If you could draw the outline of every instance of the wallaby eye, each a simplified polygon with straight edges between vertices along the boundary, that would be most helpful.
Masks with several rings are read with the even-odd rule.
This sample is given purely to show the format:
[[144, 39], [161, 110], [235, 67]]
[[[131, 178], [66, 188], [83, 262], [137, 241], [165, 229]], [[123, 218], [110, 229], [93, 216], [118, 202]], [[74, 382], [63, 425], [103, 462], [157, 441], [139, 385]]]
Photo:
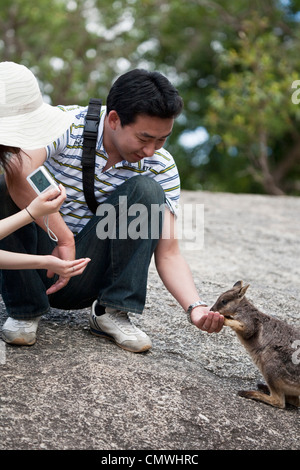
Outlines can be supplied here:
[[223, 298], [222, 303], [224, 306], [228, 304], [227, 303], [230, 301], [225, 299], [224, 299]]

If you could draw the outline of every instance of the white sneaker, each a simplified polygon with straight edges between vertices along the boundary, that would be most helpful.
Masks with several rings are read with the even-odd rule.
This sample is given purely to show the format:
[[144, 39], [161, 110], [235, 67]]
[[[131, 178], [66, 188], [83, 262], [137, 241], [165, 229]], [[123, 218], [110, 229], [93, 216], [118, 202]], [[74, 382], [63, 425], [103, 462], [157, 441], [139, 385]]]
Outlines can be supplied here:
[[9, 317], [4, 324], [2, 328], [2, 337], [4, 341], [11, 344], [22, 345], [33, 345], [36, 341], [36, 334], [39, 321], [41, 317], [26, 321], [22, 320], [17, 320]]
[[131, 352], [143, 352], [149, 350], [152, 346], [151, 340], [146, 334], [131, 323], [127, 313], [116, 309], [106, 308], [105, 313], [99, 316], [95, 316], [95, 306], [98, 301], [94, 301], [89, 318], [91, 332], [96, 335], [113, 341], [120, 347]]

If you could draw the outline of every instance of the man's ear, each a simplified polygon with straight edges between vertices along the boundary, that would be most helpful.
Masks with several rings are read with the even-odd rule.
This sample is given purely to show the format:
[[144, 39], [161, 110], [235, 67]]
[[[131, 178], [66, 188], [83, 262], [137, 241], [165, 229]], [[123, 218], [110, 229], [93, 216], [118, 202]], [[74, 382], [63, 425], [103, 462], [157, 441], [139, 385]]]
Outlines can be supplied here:
[[112, 130], [116, 130], [116, 129], [121, 123], [118, 113], [114, 110], [113, 110], [111, 111], [110, 111], [107, 117], [107, 121], [109, 125]]

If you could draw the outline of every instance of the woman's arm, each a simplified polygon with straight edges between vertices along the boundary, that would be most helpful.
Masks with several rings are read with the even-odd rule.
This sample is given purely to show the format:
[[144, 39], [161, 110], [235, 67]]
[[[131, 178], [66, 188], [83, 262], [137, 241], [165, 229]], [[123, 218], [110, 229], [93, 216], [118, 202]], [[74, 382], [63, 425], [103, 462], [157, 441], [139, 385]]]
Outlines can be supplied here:
[[[27, 207], [36, 195], [34, 191], [25, 178], [35, 169], [42, 165], [46, 159], [46, 149], [39, 149], [31, 151], [21, 152], [21, 162], [15, 160], [13, 168], [12, 176], [7, 182], [9, 192], [16, 205], [21, 209]], [[75, 246], [74, 235], [68, 227], [59, 213], [49, 214], [48, 225], [58, 239], [57, 245], [52, 254], [62, 260], [75, 260]], [[65, 286], [68, 282], [70, 277], [60, 275], [59, 279], [53, 287], [57, 290]], [[42, 217], [38, 217], [35, 221], [43, 230], [46, 230]], [[54, 273], [50, 268], [47, 273], [48, 277], [52, 277]]]
[[88, 258], [83, 258], [70, 261], [62, 260], [51, 255], [35, 255], [11, 252], [3, 250], [0, 250], [0, 269], [18, 270], [21, 269], [50, 269], [57, 274], [72, 277], [81, 273], [91, 259]]
[[0, 221], [0, 240], [23, 226], [28, 224], [41, 217], [58, 211], [61, 205], [66, 198], [66, 194], [63, 186], [60, 186], [61, 193], [58, 195], [56, 190], [50, 190], [44, 193], [37, 197], [24, 209], [19, 212]]
[[[34, 255], [10, 252], [2, 250], [0, 250], [0, 269], [9, 269], [13, 270], [20, 269], [46, 269], [59, 275], [68, 278], [79, 275], [83, 272], [90, 260], [89, 258], [83, 258], [70, 261], [63, 260], [51, 255]], [[59, 290], [59, 286], [55, 284], [48, 289], [47, 294], [53, 293]]]
[[[20, 159], [15, 159], [12, 163], [12, 175], [7, 181], [7, 185], [10, 195], [15, 203], [20, 209], [24, 209], [26, 207], [36, 198], [36, 194], [26, 179], [29, 174], [44, 163], [46, 159], [46, 149], [37, 149], [39, 150], [23, 151], [20, 152]], [[62, 217], [57, 213], [49, 214], [49, 226], [59, 240], [58, 244], [71, 246], [69, 255], [67, 259], [71, 259], [71, 251], [74, 259], [75, 256], [74, 237], [72, 233], [65, 223]], [[46, 230], [41, 213], [36, 218], [35, 222], [44, 230]]]
[[[51, 274], [50, 278], [55, 273], [64, 279], [69, 278], [82, 273], [90, 260], [89, 258], [83, 258], [78, 260], [66, 261], [51, 255], [36, 255], [17, 253], [5, 251], [0, 251], [0, 269], [47, 269]], [[4, 238], [16, 230], [27, 224], [32, 222], [42, 216], [57, 212], [65, 199], [66, 195], [64, 187], [60, 185], [60, 194], [58, 194], [56, 189], [47, 191], [34, 199], [26, 208], [15, 214], [0, 221], [0, 239]], [[61, 280], [48, 289], [48, 294], [58, 291], [64, 285]]]

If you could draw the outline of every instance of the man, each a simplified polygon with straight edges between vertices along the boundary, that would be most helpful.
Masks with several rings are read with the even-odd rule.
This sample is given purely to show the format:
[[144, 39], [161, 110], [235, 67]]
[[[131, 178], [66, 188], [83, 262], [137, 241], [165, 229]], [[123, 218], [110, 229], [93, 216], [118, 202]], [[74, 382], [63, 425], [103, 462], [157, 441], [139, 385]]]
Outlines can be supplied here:
[[[92, 305], [90, 319], [91, 332], [103, 338], [111, 340], [124, 349], [134, 352], [142, 352], [151, 348], [151, 340], [146, 334], [132, 324], [127, 312], [142, 313], [145, 301], [148, 270], [153, 252], [157, 270], [165, 286], [188, 314], [194, 326], [211, 333], [221, 331], [224, 319], [218, 312], [210, 312], [205, 303], [200, 299], [194, 284], [190, 270], [180, 251], [176, 235], [176, 211], [179, 198], [179, 177], [173, 157], [162, 147], [171, 133], [175, 118], [181, 113], [183, 103], [177, 91], [163, 75], [138, 69], [129, 72], [118, 78], [112, 87], [107, 98], [107, 106], [102, 108], [97, 140], [94, 176], [95, 195], [99, 205], [96, 216], [90, 211], [84, 197], [82, 179], [82, 157], [83, 131], [87, 109], [78, 106], [61, 108], [74, 116], [71, 128], [52, 144], [40, 150], [21, 152], [22, 164], [16, 163], [8, 185], [10, 197], [4, 200], [1, 217], [26, 206], [33, 197], [25, 177], [37, 167], [44, 164], [56, 181], [66, 187], [67, 197], [59, 214], [49, 215], [48, 226], [58, 239], [57, 245], [47, 236], [43, 221], [39, 220], [3, 241], [0, 247], [33, 253], [45, 253], [49, 252], [63, 259], [89, 257], [91, 261], [81, 276], [69, 279], [60, 277], [53, 284], [51, 272], [46, 276], [38, 271], [3, 272], [2, 295], [10, 317], [3, 327], [3, 339], [13, 344], [34, 344], [39, 319], [51, 306], [63, 309], [81, 309]], [[143, 220], [133, 236], [129, 233], [135, 218], [131, 209], [138, 206], [143, 209]], [[157, 207], [156, 227], [153, 235], [153, 207]], [[112, 218], [116, 222], [111, 232], [105, 234], [104, 228], [110, 226]], [[4, 198], [5, 186], [3, 181], [0, 196]], [[144, 236], [137, 236], [140, 229]], [[16, 296], [16, 291], [23, 294]]]

